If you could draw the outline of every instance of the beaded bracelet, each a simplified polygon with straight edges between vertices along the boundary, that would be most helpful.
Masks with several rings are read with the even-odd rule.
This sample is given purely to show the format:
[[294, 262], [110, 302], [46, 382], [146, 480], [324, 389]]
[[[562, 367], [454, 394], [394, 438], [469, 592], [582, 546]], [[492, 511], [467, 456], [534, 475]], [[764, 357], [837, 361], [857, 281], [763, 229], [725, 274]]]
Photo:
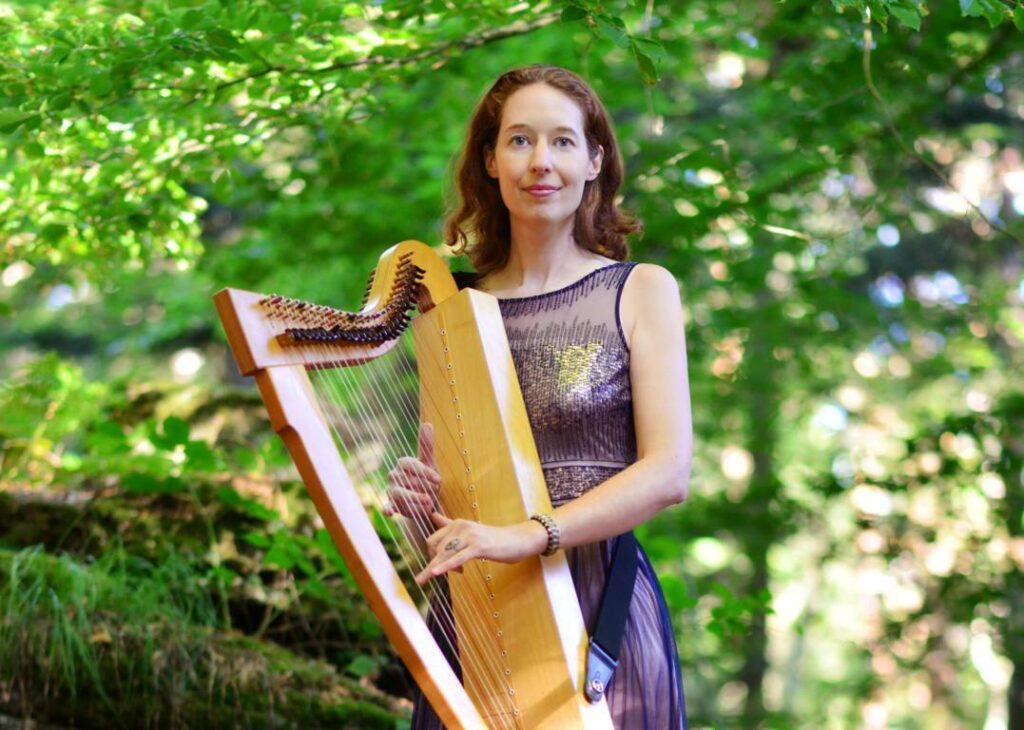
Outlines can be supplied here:
[[542, 513], [538, 513], [530, 516], [530, 519], [539, 522], [546, 530], [548, 537], [546, 548], [540, 555], [547, 556], [553, 555], [559, 548], [560, 542], [560, 529], [552, 516]]

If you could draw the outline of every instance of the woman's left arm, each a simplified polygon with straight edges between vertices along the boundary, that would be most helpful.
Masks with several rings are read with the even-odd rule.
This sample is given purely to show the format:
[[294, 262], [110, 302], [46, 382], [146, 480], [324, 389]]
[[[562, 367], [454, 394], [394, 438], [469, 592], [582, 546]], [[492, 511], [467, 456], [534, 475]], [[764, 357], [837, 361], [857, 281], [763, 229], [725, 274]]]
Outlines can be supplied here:
[[[619, 310], [625, 336], [630, 345], [630, 374], [638, 453], [636, 462], [586, 493], [551, 512], [560, 532], [560, 545], [564, 548], [600, 541], [628, 531], [670, 505], [682, 502], [687, 496], [692, 456], [692, 425], [683, 313], [677, 284], [670, 272], [660, 266], [639, 264], [625, 283]], [[477, 557], [510, 562], [541, 553], [547, 546], [547, 531], [535, 520], [498, 527], [462, 520], [452, 521], [435, 514], [438, 530], [427, 540], [434, 559], [416, 578], [420, 584]]]

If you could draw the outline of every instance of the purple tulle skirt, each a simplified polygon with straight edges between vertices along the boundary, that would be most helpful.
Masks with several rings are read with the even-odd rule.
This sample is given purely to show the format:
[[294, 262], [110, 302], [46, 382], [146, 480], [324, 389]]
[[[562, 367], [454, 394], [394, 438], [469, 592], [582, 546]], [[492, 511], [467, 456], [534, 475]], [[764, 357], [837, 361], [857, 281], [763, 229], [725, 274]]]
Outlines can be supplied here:
[[[685, 730], [687, 726], [683, 688], [676, 644], [667, 605], [648, 557], [640, 548], [638, 571], [617, 667], [605, 694], [616, 730]], [[593, 632], [615, 540], [569, 548], [566, 552], [588, 633]], [[412, 724], [413, 730], [440, 730], [443, 726], [425, 699], [417, 692]]]

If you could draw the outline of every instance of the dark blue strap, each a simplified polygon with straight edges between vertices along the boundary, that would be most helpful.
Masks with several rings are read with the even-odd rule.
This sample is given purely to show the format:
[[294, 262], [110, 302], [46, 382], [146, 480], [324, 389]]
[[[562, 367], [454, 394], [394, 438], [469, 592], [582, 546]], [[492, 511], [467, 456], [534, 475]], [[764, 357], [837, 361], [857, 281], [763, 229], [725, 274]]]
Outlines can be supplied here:
[[614, 548], [598, 614], [597, 625], [590, 641], [587, 663], [587, 675], [584, 692], [591, 703], [599, 702], [607, 688], [617, 664], [630, 604], [633, 596], [638, 564], [638, 544], [631, 530], [618, 537]]

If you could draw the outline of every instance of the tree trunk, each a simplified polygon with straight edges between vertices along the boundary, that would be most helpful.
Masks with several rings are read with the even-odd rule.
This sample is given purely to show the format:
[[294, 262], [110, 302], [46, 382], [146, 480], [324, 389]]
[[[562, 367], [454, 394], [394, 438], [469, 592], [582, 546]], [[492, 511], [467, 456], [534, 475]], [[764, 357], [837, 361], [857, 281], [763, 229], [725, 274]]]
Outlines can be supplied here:
[[[753, 456], [753, 472], [745, 504], [752, 522], [742, 541], [754, 569], [747, 591], [748, 595], [756, 595], [769, 588], [768, 551], [779, 538], [780, 528], [769, 509], [778, 496], [779, 485], [775, 475], [774, 455], [778, 439], [777, 433], [779, 402], [779, 364], [772, 352], [774, 318], [780, 314], [769, 292], [760, 292], [757, 311], [763, 315], [763, 321], [753, 328], [748, 345], [746, 361], [748, 389], [746, 393], [750, 416], [748, 449]], [[759, 611], [752, 617], [750, 631], [744, 646], [744, 660], [739, 677], [747, 687], [747, 693], [743, 713], [744, 727], [754, 728], [764, 718], [763, 683], [768, 666], [766, 619], [764, 613]]]

